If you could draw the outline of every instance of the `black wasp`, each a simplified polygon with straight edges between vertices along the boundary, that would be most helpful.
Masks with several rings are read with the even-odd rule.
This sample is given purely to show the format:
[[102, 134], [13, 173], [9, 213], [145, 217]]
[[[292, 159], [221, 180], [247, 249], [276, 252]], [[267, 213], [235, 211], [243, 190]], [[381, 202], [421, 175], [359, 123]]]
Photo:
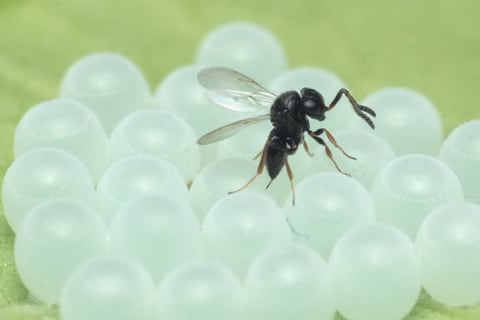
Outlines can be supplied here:
[[229, 193], [241, 191], [247, 187], [262, 173], [265, 166], [271, 179], [267, 186], [274, 180], [285, 165], [290, 182], [294, 203], [294, 195], [293, 174], [288, 162], [288, 156], [294, 154], [301, 144], [306, 152], [311, 156], [308, 146], [304, 138], [305, 132], [318, 143], [324, 146], [326, 154], [333, 163], [339, 172], [349, 175], [340, 169], [332, 156], [331, 150], [320, 136], [324, 134], [330, 142], [346, 156], [355, 159], [344, 151], [337, 143], [332, 134], [325, 128], [310, 130], [309, 117], [322, 122], [325, 118], [325, 113], [333, 109], [343, 95], [347, 97], [356, 114], [364, 120], [374, 130], [374, 123], [366, 114], [375, 117], [375, 113], [371, 108], [358, 104], [346, 88], [340, 89], [330, 104], [326, 106], [323, 96], [316, 90], [309, 88], [303, 88], [300, 92], [294, 91], [286, 91], [278, 96], [245, 75], [231, 69], [220, 67], [214, 67], [201, 70], [198, 75], [198, 81], [204, 88], [208, 89], [210, 98], [216, 103], [226, 108], [236, 111], [261, 111], [270, 109], [268, 114], [258, 116], [237, 121], [221, 127], [206, 134], [197, 141], [201, 145], [213, 143], [227, 138], [237, 133], [246, 127], [259, 122], [270, 119], [273, 127], [263, 148], [254, 159], [260, 157], [256, 174], [240, 188]]

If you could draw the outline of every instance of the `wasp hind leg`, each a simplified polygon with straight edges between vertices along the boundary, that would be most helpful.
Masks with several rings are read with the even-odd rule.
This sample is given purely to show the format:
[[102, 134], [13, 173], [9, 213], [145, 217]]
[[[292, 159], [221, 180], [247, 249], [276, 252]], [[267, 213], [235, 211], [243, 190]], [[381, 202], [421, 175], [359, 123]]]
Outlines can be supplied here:
[[287, 156], [286, 154], [285, 156], [285, 164], [287, 172], [287, 173], [289, 180], [292, 193], [292, 205], [295, 205], [295, 194], [293, 178], [293, 174], [288, 161]]
[[263, 153], [265, 148], [263, 149], [256, 154], [252, 159], [253, 160], [255, 160], [259, 158]]
[[260, 155], [262, 156], [261, 157], [258, 165], [256, 174], [251, 178], [240, 188], [239, 189], [228, 192], [228, 194], [232, 194], [243, 190], [247, 188], [257, 177], [261, 175], [265, 166], [266, 154], [267, 149], [268, 145], [268, 141], [264, 147], [262, 151], [254, 158], [256, 158]]

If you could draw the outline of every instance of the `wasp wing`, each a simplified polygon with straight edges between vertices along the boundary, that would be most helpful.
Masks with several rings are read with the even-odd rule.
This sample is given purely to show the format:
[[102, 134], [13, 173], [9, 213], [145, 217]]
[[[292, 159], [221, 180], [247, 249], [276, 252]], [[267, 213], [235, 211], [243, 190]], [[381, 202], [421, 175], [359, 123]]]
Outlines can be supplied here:
[[197, 79], [202, 86], [209, 90], [209, 96], [212, 101], [226, 108], [236, 111], [244, 112], [249, 111], [258, 111], [270, 108], [277, 95], [266, 89], [255, 81], [247, 76], [229, 68], [219, 67], [213, 67], [204, 69], [198, 73]]
[[266, 120], [271, 119], [269, 114], [259, 116], [245, 119], [234, 122], [221, 127], [214, 130], [204, 135], [198, 139], [197, 143], [203, 145], [212, 143], [217, 142], [230, 137], [234, 135], [249, 126]]

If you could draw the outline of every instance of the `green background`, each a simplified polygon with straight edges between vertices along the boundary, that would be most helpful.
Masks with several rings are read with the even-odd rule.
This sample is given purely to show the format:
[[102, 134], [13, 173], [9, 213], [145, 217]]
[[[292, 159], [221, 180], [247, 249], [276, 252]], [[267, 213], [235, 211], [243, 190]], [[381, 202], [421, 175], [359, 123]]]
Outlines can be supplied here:
[[[219, 24], [235, 20], [247, 20], [258, 23], [270, 29], [284, 45], [291, 66], [313, 65], [330, 69], [339, 75], [360, 99], [369, 93], [382, 87], [396, 85], [411, 87], [427, 95], [439, 108], [447, 133], [463, 122], [480, 116], [478, 89], [480, 82], [480, 2], [473, 0], [411, 0], [379, 1], [375, 0], [353, 1], [303, 1], [245, 0], [233, 2], [215, 0], [205, 1], [109, 1], [94, 0], [56, 1], [0, 0], [0, 179], [12, 161], [12, 139], [15, 126], [25, 110], [37, 103], [56, 96], [63, 73], [73, 61], [86, 54], [98, 51], [114, 51], [125, 55], [139, 65], [154, 88], [167, 73], [180, 66], [192, 63], [198, 43], [208, 31]], [[0, 319], [57, 319], [57, 309], [31, 303], [16, 273], [12, 255], [13, 236], [2, 214], [0, 218]], [[423, 294], [417, 306], [408, 319], [480, 319], [480, 308], [447, 308], [435, 303]]]

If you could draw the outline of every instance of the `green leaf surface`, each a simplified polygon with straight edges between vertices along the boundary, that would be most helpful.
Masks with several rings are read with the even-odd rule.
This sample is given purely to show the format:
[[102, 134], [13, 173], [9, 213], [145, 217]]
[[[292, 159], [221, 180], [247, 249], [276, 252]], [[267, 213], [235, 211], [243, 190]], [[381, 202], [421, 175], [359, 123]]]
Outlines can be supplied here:
[[[0, 0], [0, 176], [1, 180], [12, 160], [12, 142], [15, 125], [26, 110], [37, 103], [56, 96], [63, 73], [72, 62], [85, 54], [101, 51], [114, 51], [127, 56], [141, 67], [153, 89], [165, 75], [176, 68], [193, 62], [195, 51], [203, 35], [216, 25], [234, 20], [247, 20], [258, 23], [272, 30], [284, 45], [291, 66], [313, 65], [330, 69], [339, 75], [359, 97], [386, 86], [397, 85], [411, 87], [427, 95], [438, 107], [445, 125], [446, 133], [463, 122], [480, 116], [477, 93], [480, 80], [480, 2], [473, 0], [452, 1], [448, 0], [400, 0], [389, 1], [373, 0], [355, 1], [299, 0], [295, 1], [245, 0], [234, 2], [215, 0], [206, 1], [182, 0], [175, 1], [53, 0]], [[29, 303], [28, 293], [22, 285], [15, 270], [13, 252], [14, 235], [6, 223], [2, 212], [0, 216], [0, 320], [58, 319], [57, 309]], [[480, 307], [468, 308], [449, 308], [434, 302], [424, 293], [407, 320], [480, 320]]]

